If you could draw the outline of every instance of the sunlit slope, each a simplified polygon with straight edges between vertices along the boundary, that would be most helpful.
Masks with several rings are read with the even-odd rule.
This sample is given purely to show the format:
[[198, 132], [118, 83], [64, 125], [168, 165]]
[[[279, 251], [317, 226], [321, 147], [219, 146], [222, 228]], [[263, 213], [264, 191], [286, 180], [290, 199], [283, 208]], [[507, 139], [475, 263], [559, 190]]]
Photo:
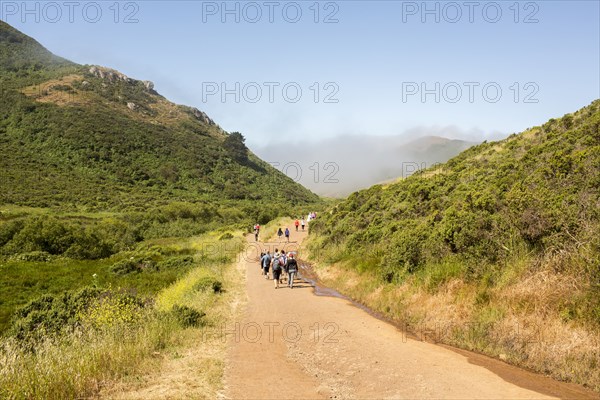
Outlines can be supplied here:
[[225, 132], [203, 112], [194, 108], [173, 104], [156, 92], [152, 82], [132, 79], [117, 71], [97, 66], [81, 66], [54, 56], [34, 40], [0, 21], [0, 80], [2, 88], [0, 99], [0, 203], [34, 206], [59, 206], [84, 205], [97, 208], [126, 207], [152, 203], [163, 203], [171, 200], [190, 201], [264, 200], [272, 203], [301, 204], [317, 201], [318, 197], [262, 161], [247, 149], [242, 136]]

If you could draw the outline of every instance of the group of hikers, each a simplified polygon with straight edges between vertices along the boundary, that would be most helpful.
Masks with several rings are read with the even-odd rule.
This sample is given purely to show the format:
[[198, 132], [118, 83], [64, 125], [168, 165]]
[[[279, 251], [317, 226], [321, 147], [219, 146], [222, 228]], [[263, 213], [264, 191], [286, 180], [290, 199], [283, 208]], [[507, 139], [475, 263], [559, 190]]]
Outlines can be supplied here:
[[[298, 273], [298, 263], [295, 256], [295, 252], [286, 253], [284, 249], [280, 251], [276, 248], [273, 254], [269, 250], [260, 253], [260, 262], [261, 272], [265, 279], [269, 280], [269, 272], [271, 272], [271, 278], [274, 282], [275, 289], [278, 289], [284, 282], [291, 288], [293, 288], [294, 280]], [[316, 213], [312, 212], [308, 214], [307, 218], [295, 219], [294, 224], [297, 233], [300, 227], [304, 232], [307, 222], [316, 218]], [[278, 237], [281, 243], [284, 234], [287, 242], [290, 242], [290, 230], [287, 226], [284, 231], [280, 226], [277, 232]], [[255, 241], [259, 240], [260, 226], [257, 222], [254, 226]]]
[[[306, 219], [303, 218], [299, 219], [295, 219], [294, 224], [296, 232], [298, 232], [300, 227], [304, 232], [307, 222], [317, 218], [316, 212], [312, 212], [308, 214]], [[284, 235], [288, 243], [290, 240], [290, 231], [288, 227], [285, 228], [285, 232], [281, 227], [278, 227], [277, 235], [280, 241]], [[257, 222], [253, 227], [255, 237], [255, 241], [259, 241], [260, 226]]]
[[269, 277], [269, 272], [271, 269], [272, 277], [274, 283], [275, 289], [278, 289], [280, 284], [286, 283], [293, 290], [294, 279], [298, 272], [298, 264], [293, 252], [286, 254], [284, 250], [280, 251], [276, 248], [274, 253], [272, 255], [268, 249], [266, 253], [261, 253], [260, 258], [260, 263], [262, 274], [268, 281]]

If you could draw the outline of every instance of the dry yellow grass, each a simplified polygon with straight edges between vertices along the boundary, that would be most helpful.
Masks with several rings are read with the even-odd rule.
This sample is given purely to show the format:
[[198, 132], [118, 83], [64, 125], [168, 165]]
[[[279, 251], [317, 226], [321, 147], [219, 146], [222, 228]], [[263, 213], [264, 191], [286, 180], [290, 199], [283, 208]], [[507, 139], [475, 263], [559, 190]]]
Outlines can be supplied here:
[[342, 264], [326, 265], [322, 264], [316, 266], [316, 270], [323, 283], [338, 290], [374, 310], [388, 317], [419, 338], [477, 351], [502, 360], [546, 374], [558, 379], [582, 384], [600, 391], [600, 333], [556, 317], [556, 308], [560, 300], [573, 295], [578, 289], [575, 277], [554, 272], [549, 267], [532, 272], [524, 264], [515, 266], [512, 277], [489, 291], [489, 301], [478, 304], [478, 287], [458, 279], [451, 279], [432, 292], [411, 279], [401, 284], [384, 284], [376, 277], [369, 274], [361, 274]]
[[99, 331], [79, 332], [36, 344], [36, 352], [30, 352], [11, 340], [3, 340], [0, 346], [0, 398], [17, 399], [54, 399], [90, 397], [108, 382], [133, 370], [153, 369], [156, 364], [154, 359], [148, 357], [156, 348], [173, 345], [176, 341], [175, 326], [157, 318], [147, 318], [136, 328], [121, 325], [115, 326]]
[[[73, 84], [85, 81], [84, 75], [72, 74], [61, 78], [51, 80], [21, 89], [22, 93], [42, 103], [52, 103], [61, 106], [80, 106], [90, 104], [102, 104], [112, 109], [117, 112], [126, 114], [133, 119], [158, 125], [169, 126], [178, 126], [183, 121], [197, 122], [193, 117], [188, 114], [178, 105], [171, 102], [159, 95], [150, 95], [154, 103], [147, 104], [148, 108], [157, 113], [154, 115], [149, 115], [129, 109], [125, 101], [109, 101], [98, 94], [91, 91], [83, 91], [75, 89]], [[224, 134], [218, 126], [209, 126], [208, 131], [215, 137], [224, 137]], [[57, 89], [58, 87], [69, 88], [69, 91]]]
[[[29, 86], [22, 89], [21, 92], [27, 96], [35, 98], [36, 101], [44, 103], [53, 103], [61, 106], [79, 104], [87, 104], [91, 100], [81, 93], [76, 92], [71, 85], [75, 82], [84, 80], [82, 75], [72, 74], [60, 78], [44, 82], [37, 85]], [[55, 89], [57, 86], [70, 87], [71, 91], [67, 92], [67, 91]]]
[[[196, 269], [166, 289], [157, 296], [157, 306], [162, 309], [170, 309], [174, 304], [190, 306], [206, 312], [206, 325], [198, 329], [188, 329], [181, 333], [179, 347], [155, 355], [159, 360], [155, 368], [122, 379], [113, 383], [102, 391], [99, 397], [114, 399], [213, 399], [218, 397], [223, 385], [224, 361], [228, 344], [224, 339], [224, 332], [221, 327], [228, 324], [236, 317], [244, 300], [244, 269], [240, 267], [242, 259], [238, 257], [238, 261], [217, 270]], [[226, 291], [218, 295], [194, 290], [194, 284], [204, 277], [218, 275], [222, 281]], [[187, 245], [204, 251], [208, 245], [215, 244], [213, 237], [191, 240]], [[236, 231], [235, 236], [239, 238], [242, 234]]]

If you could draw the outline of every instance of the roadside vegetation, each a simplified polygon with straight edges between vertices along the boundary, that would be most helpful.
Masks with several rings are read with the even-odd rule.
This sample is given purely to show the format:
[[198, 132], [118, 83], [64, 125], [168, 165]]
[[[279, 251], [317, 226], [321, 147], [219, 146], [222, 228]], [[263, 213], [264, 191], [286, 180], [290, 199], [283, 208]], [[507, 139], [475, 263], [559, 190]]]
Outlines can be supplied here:
[[[84, 262], [77, 267], [77, 262], [72, 261], [75, 272], [67, 265], [58, 273], [69, 281], [54, 280], [57, 271], [46, 270], [43, 277], [34, 274], [27, 279], [48, 284], [47, 289], [29, 293], [31, 300], [15, 312], [0, 342], [0, 397], [54, 399], [88, 397], [96, 394], [128, 376], [141, 376], [159, 368], [165, 357], [170, 357], [186, 344], [191, 331], [213, 328], [215, 324], [230, 316], [227, 303], [231, 301], [222, 297], [234, 282], [230, 276], [231, 264], [243, 247], [243, 237], [240, 232], [224, 232], [220, 231], [186, 239], [162, 239], [142, 242], [132, 251], [119, 252], [117, 257], [95, 262]], [[34, 271], [37, 264], [28, 262], [20, 267]], [[60, 266], [60, 261], [55, 259], [49, 269]], [[214, 391], [218, 390], [220, 381], [213, 381]]]
[[[157, 92], [151, 82], [135, 80], [106, 67], [79, 65], [55, 56], [32, 39], [0, 20], [0, 298], [0, 399], [57, 399], [91, 397], [107, 391], [118, 396], [117, 382], [127, 382], [127, 377], [145, 376], [171, 359], [198, 334], [229, 318], [238, 297], [240, 278], [232, 265], [251, 227], [320, 203], [321, 199], [251, 153], [241, 132], [226, 132], [200, 110], [171, 103]], [[203, 364], [197, 379], [206, 379], [205, 398], [216, 397], [222, 372], [221, 346], [213, 339], [201, 343], [216, 356]]]
[[389, 185], [379, 185], [353, 194], [310, 224], [310, 249], [323, 279], [343, 292], [393, 319], [419, 335], [438, 341], [481, 352], [568, 381], [581, 383], [600, 391], [600, 214], [600, 100], [589, 106], [501, 141], [475, 146], [441, 166], [426, 170]]

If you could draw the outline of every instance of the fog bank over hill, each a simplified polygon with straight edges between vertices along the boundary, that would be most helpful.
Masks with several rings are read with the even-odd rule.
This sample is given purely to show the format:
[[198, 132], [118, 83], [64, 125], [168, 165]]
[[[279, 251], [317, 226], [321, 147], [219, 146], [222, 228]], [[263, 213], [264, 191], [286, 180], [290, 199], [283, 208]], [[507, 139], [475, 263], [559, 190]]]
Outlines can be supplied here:
[[[263, 146], [253, 146], [252, 150], [260, 157], [301, 184], [320, 195], [331, 197], [343, 197], [355, 191], [375, 184], [408, 176], [420, 169], [427, 168], [436, 164], [445, 162], [471, 146], [481, 142], [484, 135], [475, 131], [465, 133], [454, 128], [424, 130], [418, 127], [399, 136], [347, 135], [324, 139], [318, 142], [274, 143]], [[503, 136], [497, 133], [485, 136], [490, 139], [497, 139]], [[461, 139], [452, 139], [448, 137], [461, 137]]]

